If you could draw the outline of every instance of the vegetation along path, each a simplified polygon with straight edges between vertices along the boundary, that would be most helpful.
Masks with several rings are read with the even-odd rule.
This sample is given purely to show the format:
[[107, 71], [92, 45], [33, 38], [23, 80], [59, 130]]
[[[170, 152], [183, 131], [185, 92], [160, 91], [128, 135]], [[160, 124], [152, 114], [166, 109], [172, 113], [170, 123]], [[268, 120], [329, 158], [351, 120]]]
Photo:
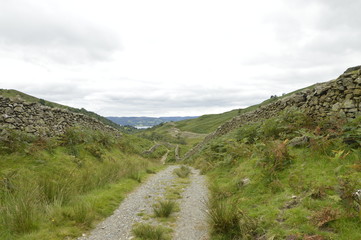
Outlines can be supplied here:
[[143, 184], [123, 201], [113, 215], [102, 222], [91, 232], [82, 236], [78, 240], [106, 240], [151, 239], [168, 239], [183, 240], [195, 239], [204, 240], [209, 239], [209, 228], [207, 224], [206, 213], [206, 203], [208, 196], [205, 177], [199, 174], [199, 171], [189, 167], [169, 166], [164, 170], [152, 176]]

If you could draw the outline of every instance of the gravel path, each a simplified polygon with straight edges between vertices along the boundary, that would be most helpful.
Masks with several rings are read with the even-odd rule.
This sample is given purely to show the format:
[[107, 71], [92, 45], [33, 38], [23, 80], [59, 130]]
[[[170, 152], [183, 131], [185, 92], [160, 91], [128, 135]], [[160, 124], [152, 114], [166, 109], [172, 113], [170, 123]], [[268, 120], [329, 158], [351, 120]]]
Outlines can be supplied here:
[[[152, 210], [152, 205], [160, 198], [162, 198], [167, 188], [174, 184], [177, 177], [172, 173], [174, 169], [180, 166], [169, 166], [169, 167], [153, 176], [152, 176], [144, 183], [127, 197], [120, 205], [118, 209], [112, 215], [102, 222], [90, 233], [77, 239], [80, 240], [125, 240], [132, 239], [131, 231], [133, 224], [143, 222], [150, 222], [143, 219], [140, 213], [144, 213], [151, 214]], [[177, 214], [177, 220], [174, 229], [173, 240], [204, 240], [209, 239], [208, 228], [205, 213], [205, 204], [208, 194], [204, 177], [200, 175], [197, 170], [192, 169], [192, 174], [190, 177], [191, 182], [186, 188], [182, 194], [182, 199], [179, 200], [181, 210]], [[153, 218], [149, 221], [157, 222]]]
[[208, 190], [206, 186], [206, 181], [205, 177], [199, 174], [199, 170], [192, 169], [192, 175], [190, 175], [191, 183], [185, 190], [182, 195], [183, 198], [181, 199], [180, 206], [181, 210], [179, 214], [174, 231], [174, 240], [205, 240], [209, 239], [209, 227], [207, 223], [206, 208], [206, 204], [208, 197]]

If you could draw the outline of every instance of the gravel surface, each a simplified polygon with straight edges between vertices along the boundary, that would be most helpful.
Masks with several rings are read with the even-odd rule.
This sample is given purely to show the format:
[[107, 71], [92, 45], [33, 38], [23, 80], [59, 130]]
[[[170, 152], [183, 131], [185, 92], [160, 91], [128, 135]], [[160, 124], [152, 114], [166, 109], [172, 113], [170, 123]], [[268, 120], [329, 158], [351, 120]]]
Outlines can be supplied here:
[[[127, 197], [120, 205], [118, 209], [112, 215], [102, 222], [92, 231], [88, 234], [85, 234], [77, 240], [127, 240], [133, 238], [131, 233], [132, 227], [135, 223], [146, 222], [158, 223], [155, 219], [144, 220], [140, 213], [152, 214], [152, 206], [158, 199], [163, 197], [166, 188], [174, 184], [177, 177], [172, 173], [174, 169], [180, 166], [169, 166], [169, 167], [151, 177], [144, 183]], [[203, 240], [208, 239], [208, 228], [205, 213], [205, 202], [208, 196], [208, 192], [205, 181], [204, 176], [201, 176], [197, 170], [192, 169], [191, 182], [187, 187], [182, 194], [183, 198], [179, 200], [181, 210], [177, 213], [177, 220], [174, 229], [173, 239], [178, 240]]]
[[182, 199], [180, 201], [180, 210], [179, 216], [176, 223], [176, 227], [174, 230], [174, 240], [204, 240], [209, 239], [209, 227], [207, 222], [206, 205], [208, 197], [208, 190], [206, 186], [206, 181], [205, 177], [199, 174], [199, 170], [192, 169], [192, 174], [190, 177], [191, 183], [185, 190], [182, 195]]

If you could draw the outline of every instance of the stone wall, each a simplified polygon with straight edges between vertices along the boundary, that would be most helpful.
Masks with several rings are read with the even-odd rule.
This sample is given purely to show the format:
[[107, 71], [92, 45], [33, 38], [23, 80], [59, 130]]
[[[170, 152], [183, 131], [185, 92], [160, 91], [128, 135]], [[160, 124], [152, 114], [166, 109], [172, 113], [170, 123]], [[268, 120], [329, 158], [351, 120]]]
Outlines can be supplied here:
[[235, 117], [222, 125], [214, 132], [210, 134], [200, 143], [184, 155], [184, 160], [185, 159], [199, 152], [204, 146], [207, 143], [213, 139], [226, 134], [244, 124], [270, 118], [278, 114], [287, 108], [292, 107], [297, 108], [307, 113], [310, 117], [316, 121], [323, 118], [332, 116], [342, 118], [352, 119], [361, 114], [361, 66], [356, 66], [348, 69], [340, 76], [335, 80], [315, 85], [314, 87], [303, 90], [260, 107], [252, 112], [245, 113]]
[[41, 136], [52, 136], [62, 134], [69, 127], [80, 125], [91, 129], [115, 132], [120, 134], [119, 131], [114, 128], [110, 127], [95, 119], [85, 115], [68, 111], [68, 110], [44, 106], [38, 103], [29, 103], [19, 99], [11, 99], [0, 96], [0, 130], [7, 129], [14, 129]]

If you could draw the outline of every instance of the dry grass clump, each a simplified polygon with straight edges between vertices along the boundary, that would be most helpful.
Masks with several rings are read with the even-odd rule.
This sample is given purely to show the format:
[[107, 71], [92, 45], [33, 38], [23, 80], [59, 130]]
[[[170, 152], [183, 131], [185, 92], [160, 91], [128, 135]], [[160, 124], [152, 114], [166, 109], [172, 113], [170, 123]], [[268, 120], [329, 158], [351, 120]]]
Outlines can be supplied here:
[[184, 178], [188, 177], [191, 172], [191, 169], [189, 167], [185, 166], [181, 166], [181, 167], [174, 170], [174, 173], [179, 177]]

